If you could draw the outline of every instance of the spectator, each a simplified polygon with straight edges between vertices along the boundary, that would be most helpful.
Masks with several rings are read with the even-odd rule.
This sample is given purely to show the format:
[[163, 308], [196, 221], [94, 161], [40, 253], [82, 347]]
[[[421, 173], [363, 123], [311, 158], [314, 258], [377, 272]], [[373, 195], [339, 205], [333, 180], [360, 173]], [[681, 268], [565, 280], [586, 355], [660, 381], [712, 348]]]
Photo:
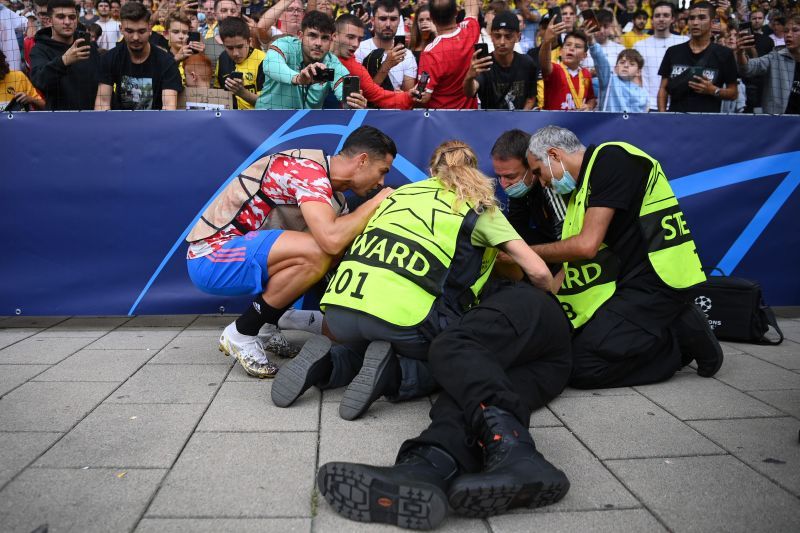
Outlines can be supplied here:
[[205, 54], [195, 54], [186, 58], [183, 65], [185, 77], [185, 87], [192, 87], [211, 88], [213, 72], [213, 68], [209, 59]]
[[590, 52], [595, 59], [596, 70], [599, 83], [599, 101], [598, 109], [602, 111], [619, 112], [648, 112], [648, 93], [641, 85], [641, 71], [644, 64], [644, 60], [639, 52], [633, 49], [625, 49], [619, 54], [613, 72], [605, 55], [596, 43], [590, 47]]
[[98, 47], [105, 50], [110, 50], [114, 48], [119, 40], [120, 34], [120, 24], [117, 20], [112, 19], [110, 15], [111, 5], [109, 0], [97, 0], [95, 6], [98, 17], [95, 23], [101, 27], [102, 31], [101, 39], [98, 43]]
[[[721, 106], [721, 113], [728, 114], [743, 113], [746, 106], [746, 89], [742, 78], [737, 79], [737, 99], [722, 101]], [[721, 36], [720, 43], [735, 52], [737, 45], [737, 38], [736, 34], [733, 30], [727, 31], [726, 29]]]
[[98, 17], [96, 13], [93, 5], [92, 0], [84, 0], [83, 4], [82, 13], [81, 17], [79, 19], [80, 23], [87, 27], [91, 24], [95, 23]]
[[764, 113], [773, 114], [800, 114], [800, 15], [795, 14], [789, 19], [785, 36], [787, 47], [775, 50], [764, 56], [747, 59], [746, 51], [752, 51], [755, 43], [753, 37], [742, 32], [739, 36], [739, 40], [736, 50], [736, 56], [740, 71], [743, 76], [765, 76], [761, 105]]
[[[400, 21], [400, 10], [396, 0], [375, 0], [373, 21], [373, 38], [362, 41], [355, 55], [356, 59], [363, 64], [372, 75], [375, 82], [386, 89], [411, 90], [415, 85], [415, 80], [417, 76], [417, 64], [413, 54], [404, 44], [395, 45], [394, 40]], [[389, 83], [383, 83], [388, 77]]]
[[[543, 6], [544, 2], [528, 0], [523, 0], [516, 2], [519, 14], [523, 19], [520, 26], [521, 30], [521, 38], [520, 42], [524, 53], [535, 46], [537, 29], [543, 14], [547, 13], [547, 9]], [[528, 47], [526, 49], [526, 43], [530, 43]]]
[[516, 14], [520, 28], [519, 47], [521, 51], [520, 53], [526, 53], [536, 45], [533, 39], [531, 39], [526, 31], [526, 23], [524, 17], [518, 13]]
[[771, 29], [771, 33], [769, 36], [773, 41], [775, 47], [779, 47], [786, 46], [785, 40], [786, 18], [780, 11], [775, 10], [770, 13], [769, 22], [769, 28]]
[[[250, 37], [250, 30], [247, 24], [243, 19], [236, 17], [228, 17], [219, 23], [219, 33], [226, 50], [220, 55], [214, 76], [215, 86], [226, 89], [235, 95], [234, 104], [234, 109], [250, 110], [254, 109], [257, 98], [264, 84], [264, 73], [262, 69], [262, 64], [266, 55], [262, 50], [252, 48], [249, 43]], [[234, 72], [240, 72], [242, 77], [238, 79], [229, 75]]]
[[682, 11], [677, 14], [674, 30], [674, 33], [678, 35], [684, 36], [688, 35], [688, 11]]
[[97, 71], [99, 67], [100, 59], [97, 46], [74, 38], [78, 23], [77, 12], [74, 0], [51, 0], [48, 6], [52, 26], [36, 33], [35, 44], [31, 52], [31, 76], [34, 84], [44, 96], [47, 110], [93, 110], [97, 88]]
[[126, 110], [159, 109], [176, 109], [178, 93], [183, 91], [178, 67], [170, 53], [149, 43], [151, 30], [148, 11], [139, 2], [129, 2], [121, 9], [122, 31], [125, 46], [116, 47], [102, 57], [98, 76], [99, 81], [95, 103], [95, 110], [121, 109]]
[[36, 20], [35, 27], [36, 31], [38, 31], [45, 27], [49, 27], [51, 24], [50, 18], [48, 14], [48, 8], [49, 0], [34, 0], [33, 5], [34, 12]]
[[[766, 55], [774, 49], [774, 41], [768, 36], [764, 34], [763, 27], [765, 16], [765, 12], [760, 9], [756, 9], [750, 15], [751, 30], [754, 40], [755, 57], [762, 57]], [[759, 113], [763, 112], [761, 106], [763, 86], [766, 80], [763, 75], [758, 77], [745, 77], [743, 80], [745, 84], [746, 100], [745, 112], [754, 112]], [[752, 48], [748, 50], [752, 53]]]
[[209, 39], [214, 37], [217, 23], [215, 12], [215, 0], [204, 0], [201, 5], [202, 9], [198, 12], [203, 14], [205, 18], [202, 22], [199, 30], [203, 39]]
[[[297, 14], [298, 4], [298, 0], [277, 0], [270, 9], [265, 12], [259, 19], [256, 31], [257, 36], [262, 46], [267, 45], [275, 38], [280, 36], [284, 33], [276, 27], [280, 19], [286, 15], [291, 21], [298, 20], [298, 30], [291, 35], [298, 35], [299, 27], [299, 21], [301, 21], [304, 13], [302, 10], [302, 4], [299, 5], [301, 12]], [[291, 9], [291, 13], [286, 12]]]
[[478, 42], [489, 46], [489, 51], [492, 52], [492, 42], [490, 32], [492, 22], [495, 16], [509, 9], [504, 0], [495, 0], [490, 2], [487, 8], [483, 14], [483, 24]]
[[212, 62], [215, 66], [224, 49], [219, 33], [218, 25], [221, 21], [230, 16], [239, 17], [240, 13], [239, 5], [233, 0], [215, 0], [215, 16], [217, 23], [213, 31], [213, 36], [204, 40], [205, 48], [205, 53]]
[[350, 75], [359, 76], [361, 92], [369, 103], [378, 108], [412, 109], [413, 103], [410, 93], [384, 89], [375, 83], [367, 70], [353, 57], [364, 35], [364, 23], [357, 16], [345, 13], [336, 19], [335, 26], [336, 31], [333, 36], [332, 51], [349, 72]]
[[278, 26], [273, 33], [277, 35], [299, 36], [303, 19], [305, 14], [302, 0], [293, 0], [283, 12], [279, 19]]
[[[87, 32], [90, 34], [92, 42], [96, 45], [97, 41], [102, 35], [102, 28], [95, 23], [90, 23], [86, 28]], [[105, 52], [104, 50], [101, 52]]]
[[[340, 102], [342, 98], [341, 78], [350, 75], [348, 71], [334, 55], [329, 52], [332, 35], [335, 29], [333, 20], [328, 16], [317, 11], [311, 11], [304, 17], [301, 27], [300, 38], [288, 36], [278, 39], [270, 46], [263, 63], [265, 83], [256, 103], [256, 109], [321, 109], [329, 91], [333, 91]], [[334, 71], [332, 81], [315, 81], [315, 75], [326, 73], [329, 69]]]
[[658, 72], [662, 79], [658, 95], [658, 111], [719, 113], [721, 108], [721, 100], [735, 100], [738, 95], [736, 62], [730, 49], [711, 42], [711, 21], [716, 12], [714, 6], [705, 0], [701, 0], [689, 8], [690, 41], [668, 48]]
[[[616, 62], [620, 52], [626, 48], [621, 45], [610, 38], [615, 32], [613, 14], [607, 10], [600, 10], [595, 14], [599, 25], [596, 32], [593, 35], [594, 41], [599, 45], [605, 54], [608, 63]], [[595, 68], [594, 62], [590, 54], [584, 60], [581, 65], [591, 71]]]
[[110, 15], [111, 19], [115, 21], [120, 22], [120, 15], [121, 5], [120, 0], [110, 0]]
[[22, 58], [19, 46], [19, 41], [27, 27], [33, 27], [33, 23], [25, 17], [18, 15], [4, 5], [0, 4], [0, 49], [4, 54], [9, 65], [9, 69], [13, 71], [20, 71], [22, 68]]
[[637, 42], [649, 37], [649, 35], [645, 29], [649, 18], [647, 12], [643, 10], [639, 10], [634, 14], [633, 23], [633, 27], [631, 31], [622, 34], [622, 45], [626, 48], [632, 48]]
[[436, 27], [437, 37], [421, 54], [418, 71], [423, 74], [427, 71], [429, 78], [425, 94], [421, 96], [421, 102], [431, 108], [460, 109], [477, 109], [477, 99], [467, 97], [463, 90], [463, 81], [469, 69], [474, 50], [473, 46], [479, 37], [480, 29], [477, 18], [479, 11], [478, 0], [465, 0], [465, 19], [460, 23], [456, 22], [457, 11], [456, 0], [431, 0], [429, 4], [432, 21]]
[[644, 60], [644, 67], [642, 71], [642, 82], [649, 95], [649, 110], [658, 111], [658, 92], [662, 81], [658, 71], [668, 48], [688, 41], [688, 37], [672, 34], [670, 28], [674, 19], [674, 6], [666, 1], [661, 1], [655, 4], [653, 12], [653, 35], [636, 43], [633, 48], [640, 53]]
[[204, 43], [196, 41], [188, 42], [188, 36], [190, 29], [190, 20], [181, 11], [173, 11], [167, 18], [166, 23], [169, 46], [169, 50], [178, 66], [182, 82], [185, 86], [185, 76], [183, 64], [184, 60], [196, 53], [203, 53], [204, 49]]
[[45, 103], [33, 85], [28, 78], [23, 72], [10, 70], [4, 53], [0, 50], [0, 110], [5, 109], [12, 100], [14, 105], [27, 110], [31, 107], [38, 110], [45, 109]]
[[482, 109], [529, 110], [535, 106], [537, 70], [529, 56], [514, 51], [514, 44], [518, 42], [520, 33], [518, 16], [506, 10], [493, 18], [491, 28], [491, 35], [494, 45], [494, 50], [490, 56], [479, 59], [477, 50], [473, 55], [470, 69], [464, 80], [463, 86], [465, 95], [470, 99], [477, 94]]
[[411, 28], [410, 47], [416, 61], [419, 63], [421, 52], [433, 41], [436, 36], [436, 30], [430, 15], [430, 9], [428, 5], [421, 5], [417, 10], [413, 20], [413, 24]]
[[624, 0], [625, 10], [616, 9], [616, 14], [617, 22], [624, 32], [629, 23], [632, 26], [635, 15], [639, 10], [639, 0]]
[[568, 33], [562, 47], [561, 62], [553, 64], [551, 60], [551, 44], [555, 39], [566, 27], [563, 22], [555, 25], [550, 24], [544, 32], [543, 41], [539, 51], [539, 58], [544, 84], [544, 110], [576, 110], [587, 111], [594, 110], [597, 104], [592, 85], [591, 73], [580, 65], [586, 55], [587, 37], [583, 32], [575, 31]]
[[[33, 5], [35, 13], [35, 24], [27, 27], [23, 43], [23, 57], [25, 67], [29, 73], [31, 66], [30, 53], [35, 43], [35, 37], [36, 33], [43, 28], [51, 26], [51, 20], [48, 14], [48, 4], [49, 0], [34, 0]], [[26, 15], [30, 20], [30, 13]]]

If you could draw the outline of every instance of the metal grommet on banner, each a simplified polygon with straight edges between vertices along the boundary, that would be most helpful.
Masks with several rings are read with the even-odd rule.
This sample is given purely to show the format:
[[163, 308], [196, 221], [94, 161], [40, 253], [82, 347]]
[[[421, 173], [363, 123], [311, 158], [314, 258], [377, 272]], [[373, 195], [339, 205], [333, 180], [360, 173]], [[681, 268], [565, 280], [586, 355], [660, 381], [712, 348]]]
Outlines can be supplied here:
[[216, 110], [215, 115], [218, 118], [222, 116], [220, 115], [222, 115], [220, 111], [217, 111]]
[[18, 309], [15, 309], [15, 314], [18, 316], [22, 314], [22, 310], [20, 308], [16, 308]]
[[629, 116], [627, 112], [624, 112], [622, 116], [622, 117], [624, 120], [628, 120]]
[[220, 315], [224, 315], [226, 310], [224, 306], [220, 306], [218, 310], [220, 314]]
[[9, 120], [13, 120], [14, 116], [13, 112], [9, 112], [7, 117]]
[[427, 109], [424, 113], [424, 117], [426, 117], [426, 118], [430, 117], [430, 113]]

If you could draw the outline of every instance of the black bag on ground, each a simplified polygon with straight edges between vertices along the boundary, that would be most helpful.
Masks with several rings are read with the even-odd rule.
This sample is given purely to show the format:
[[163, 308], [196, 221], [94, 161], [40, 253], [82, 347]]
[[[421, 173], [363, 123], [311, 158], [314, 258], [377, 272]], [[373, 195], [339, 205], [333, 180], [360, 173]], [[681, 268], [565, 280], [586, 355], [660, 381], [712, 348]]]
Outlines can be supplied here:
[[[708, 276], [707, 281], [688, 289], [691, 299], [706, 315], [716, 337], [721, 340], [773, 345], [781, 344], [784, 337], [771, 308], [764, 303], [761, 286], [756, 282], [741, 278], [723, 275], [719, 276]], [[779, 335], [778, 341], [769, 340], [765, 336], [771, 325]]]

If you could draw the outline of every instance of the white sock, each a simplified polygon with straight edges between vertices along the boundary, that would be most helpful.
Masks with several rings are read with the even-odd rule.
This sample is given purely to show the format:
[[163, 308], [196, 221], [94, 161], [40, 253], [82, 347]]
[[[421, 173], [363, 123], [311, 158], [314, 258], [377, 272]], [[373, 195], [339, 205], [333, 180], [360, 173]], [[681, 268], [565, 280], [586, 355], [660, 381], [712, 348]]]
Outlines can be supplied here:
[[319, 311], [315, 311], [288, 309], [278, 321], [279, 328], [284, 329], [305, 331], [319, 335], [322, 333], [323, 314]]

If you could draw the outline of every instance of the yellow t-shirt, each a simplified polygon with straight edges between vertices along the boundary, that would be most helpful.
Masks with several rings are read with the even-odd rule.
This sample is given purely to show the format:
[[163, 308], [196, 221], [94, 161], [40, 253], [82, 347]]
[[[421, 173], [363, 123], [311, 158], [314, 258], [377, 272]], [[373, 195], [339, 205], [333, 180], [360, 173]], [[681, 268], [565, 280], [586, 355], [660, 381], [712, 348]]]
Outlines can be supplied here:
[[651, 36], [646, 33], [641, 34], [637, 34], [632, 31], [623, 34], [621, 38], [621, 43], [625, 48], [630, 49], [634, 46], [636, 42], [640, 41]]
[[37, 99], [42, 98], [24, 73], [19, 71], [10, 71], [0, 82], [0, 107], [3, 107], [14, 98], [15, 94], [20, 92]]
[[[224, 77], [232, 71], [243, 72], [243, 84], [245, 89], [259, 95], [264, 83], [264, 76], [262, 68], [262, 64], [266, 54], [264, 51], [254, 48], [243, 62], [235, 65], [226, 52], [223, 52], [216, 64], [214, 79], [214, 88], [225, 88], [224, 81]], [[236, 99], [236, 108], [240, 110], [251, 110], [255, 108], [243, 99], [237, 96]]]

